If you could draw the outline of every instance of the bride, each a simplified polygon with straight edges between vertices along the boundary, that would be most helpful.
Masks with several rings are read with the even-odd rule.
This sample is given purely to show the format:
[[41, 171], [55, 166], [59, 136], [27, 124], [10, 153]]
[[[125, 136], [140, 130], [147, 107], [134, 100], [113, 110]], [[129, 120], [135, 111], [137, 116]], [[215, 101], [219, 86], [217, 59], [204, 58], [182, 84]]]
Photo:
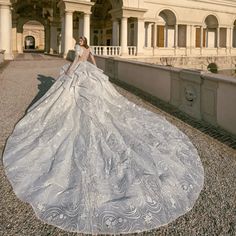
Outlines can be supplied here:
[[[170, 222], [189, 211], [193, 206], [203, 186], [204, 176], [203, 168], [197, 151], [186, 135], [160, 115], [153, 113], [130, 102], [116, 91], [102, 70], [98, 69], [93, 55], [85, 37], [81, 37], [79, 49], [73, 63], [64, 65], [57, 80], [45, 95], [32, 106], [28, 110], [24, 118], [19, 121], [6, 144], [3, 158], [6, 174], [13, 187], [15, 194], [23, 201], [31, 204], [38, 218], [47, 223], [68, 231], [97, 234], [107, 234], [130, 233], [150, 230]], [[89, 57], [93, 63], [88, 62]]]

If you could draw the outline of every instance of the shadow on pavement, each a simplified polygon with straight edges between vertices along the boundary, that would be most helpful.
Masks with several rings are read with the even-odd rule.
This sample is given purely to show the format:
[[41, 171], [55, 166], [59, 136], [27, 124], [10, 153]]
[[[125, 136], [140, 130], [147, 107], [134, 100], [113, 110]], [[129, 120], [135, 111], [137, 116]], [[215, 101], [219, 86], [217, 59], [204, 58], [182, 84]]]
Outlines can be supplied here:
[[48, 76], [46, 76], [39, 74], [37, 78], [41, 83], [38, 85], [38, 89], [39, 89], [38, 93], [27, 108], [25, 112], [36, 102], [42, 97], [46, 94], [46, 93], [51, 87], [55, 81], [56, 80], [52, 77]]

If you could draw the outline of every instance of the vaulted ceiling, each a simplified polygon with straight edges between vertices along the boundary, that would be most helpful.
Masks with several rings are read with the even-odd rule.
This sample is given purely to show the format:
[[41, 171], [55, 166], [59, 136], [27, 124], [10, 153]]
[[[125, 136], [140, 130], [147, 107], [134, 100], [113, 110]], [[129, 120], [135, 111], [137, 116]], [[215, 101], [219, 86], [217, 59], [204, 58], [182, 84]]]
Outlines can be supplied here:
[[[33, 19], [51, 20], [55, 17], [59, 18], [59, 9], [57, 5], [60, 0], [10, 0], [12, 1], [13, 13], [17, 18], [19, 17]], [[92, 17], [93, 19], [102, 21], [103, 20], [110, 19], [111, 17], [109, 12], [111, 9], [120, 8], [122, 4], [123, 0], [92, 0], [90, 1], [95, 3], [91, 10], [92, 12]]]
[[59, 13], [59, 9], [57, 12], [57, 2], [58, 4], [59, 0], [39, 0], [41, 1], [35, 0], [12, 0], [12, 4], [15, 15], [16, 14], [22, 17], [33, 17], [42, 18], [46, 19], [46, 18], [55, 16], [55, 14]]
[[95, 2], [94, 6], [92, 8], [92, 16], [93, 18], [102, 20], [106, 19], [109, 13], [108, 13], [112, 8], [112, 6], [110, 0], [93, 0], [93, 2]]

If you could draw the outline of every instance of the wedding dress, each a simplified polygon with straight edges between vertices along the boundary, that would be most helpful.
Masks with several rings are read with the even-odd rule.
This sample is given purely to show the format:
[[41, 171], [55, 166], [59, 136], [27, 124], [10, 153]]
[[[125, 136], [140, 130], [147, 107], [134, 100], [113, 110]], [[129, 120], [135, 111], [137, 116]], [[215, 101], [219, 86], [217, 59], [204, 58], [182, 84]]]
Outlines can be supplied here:
[[103, 71], [87, 61], [90, 53], [89, 49], [79, 51], [79, 60], [69, 68], [69, 64], [64, 65], [61, 69], [60, 75], [49, 91], [28, 110], [26, 115], [18, 123], [6, 144], [3, 158], [6, 174], [17, 196], [23, 201], [31, 204], [38, 218], [45, 222], [68, 231], [97, 234], [107, 234], [130, 233], [150, 230], [170, 222], [189, 211], [193, 206], [203, 186], [204, 178], [204, 171], [197, 151], [187, 136], [161, 116], [138, 106], [129, 101], [116, 91]]

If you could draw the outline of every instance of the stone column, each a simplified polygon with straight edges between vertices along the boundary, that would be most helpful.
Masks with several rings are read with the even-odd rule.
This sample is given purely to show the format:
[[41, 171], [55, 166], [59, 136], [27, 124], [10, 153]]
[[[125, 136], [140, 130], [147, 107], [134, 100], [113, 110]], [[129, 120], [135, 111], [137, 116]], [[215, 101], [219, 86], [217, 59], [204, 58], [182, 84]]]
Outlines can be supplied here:
[[12, 18], [10, 6], [11, 5], [9, 1], [9, 4], [4, 5], [0, 5], [0, 49], [1, 49], [5, 50], [4, 57], [5, 60], [11, 60], [13, 59], [12, 46]]
[[138, 18], [137, 21], [137, 55], [142, 55], [143, 53], [145, 38], [144, 39], [145, 35], [145, 30], [144, 23], [144, 19]]
[[17, 29], [17, 37], [16, 35], [17, 39], [17, 52], [19, 53], [23, 53], [23, 27], [22, 29], [18, 28]]
[[61, 38], [59, 49], [59, 53], [63, 55], [65, 51], [65, 18], [64, 14], [65, 13], [61, 14]]
[[62, 56], [67, 57], [67, 55], [69, 51], [70, 50], [74, 49], [73, 44], [73, 12], [71, 11], [66, 11], [65, 14], [65, 31], [64, 35], [65, 39], [64, 37], [65, 41], [64, 39], [65, 44], [64, 49], [64, 55]]
[[147, 38], [146, 43], [146, 47], [151, 48], [152, 36], [152, 30], [151, 32], [152, 27], [152, 23], [148, 22], [147, 24], [146, 33], [146, 40]]
[[178, 24], [176, 24], [175, 27], [175, 43], [174, 44], [176, 49], [178, 46]]
[[88, 45], [90, 44], [90, 14], [88, 13], [84, 13], [84, 18], [83, 33], [83, 37], [84, 35], [87, 39]]
[[191, 24], [190, 28], [191, 34], [190, 47], [192, 48], [196, 48], [196, 29], [193, 24], [192, 26]]
[[226, 41], [226, 46], [227, 48], [231, 48], [232, 46], [232, 38], [233, 40], [232, 34], [233, 36], [232, 32], [232, 28], [230, 27], [231, 28], [227, 28], [226, 33], [227, 34], [226, 37], [227, 43]]
[[203, 48], [203, 26], [201, 26], [200, 29], [200, 38], [201, 36], [200, 41], [200, 48]]
[[220, 46], [220, 27], [217, 27], [217, 48], [221, 47]]
[[50, 24], [48, 21], [45, 26], [45, 52], [48, 53], [50, 52]]
[[112, 45], [114, 46], [118, 46], [119, 44], [119, 23], [118, 19], [113, 19], [113, 23], [112, 34]]
[[229, 54], [230, 56], [233, 45], [233, 28], [231, 27], [229, 28], [227, 28], [226, 33], [227, 34], [226, 37], [226, 42], [227, 54]]
[[191, 25], [187, 25], [186, 28], [186, 51], [187, 55], [190, 55], [191, 54], [191, 50], [192, 46], [191, 44], [192, 38]]
[[50, 29], [50, 54], [58, 53], [57, 36], [57, 27], [59, 25], [55, 22], [51, 22]]
[[13, 54], [15, 52], [16, 54], [17, 50], [17, 23], [15, 20], [14, 23], [12, 25], [12, 48]]
[[156, 48], [157, 46], [157, 23], [154, 23], [153, 26], [153, 47]]
[[128, 55], [127, 39], [128, 28], [127, 23], [128, 25], [128, 18], [126, 17], [122, 17], [121, 20], [121, 51], [122, 55]]

